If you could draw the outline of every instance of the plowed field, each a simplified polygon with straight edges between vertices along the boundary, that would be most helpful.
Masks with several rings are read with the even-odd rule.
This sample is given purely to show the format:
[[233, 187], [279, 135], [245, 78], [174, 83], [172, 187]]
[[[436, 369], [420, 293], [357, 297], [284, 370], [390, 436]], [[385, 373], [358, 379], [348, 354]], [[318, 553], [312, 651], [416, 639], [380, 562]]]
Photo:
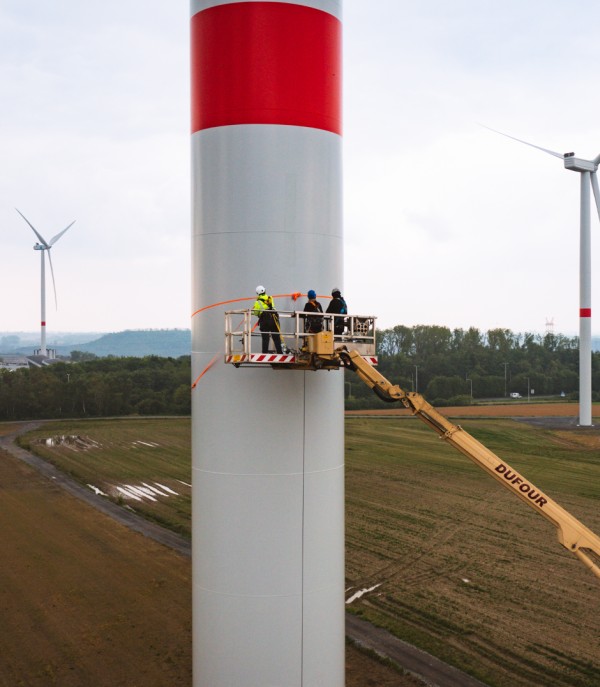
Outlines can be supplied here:
[[4, 452], [0, 451], [0, 540], [3, 546], [0, 561], [0, 684], [4, 687], [90, 686], [99, 687], [161, 687], [191, 684], [191, 573], [189, 560], [118, 524], [77, 500]]
[[[369, 590], [351, 606], [364, 617], [492, 685], [508, 687], [600, 686], [600, 581], [558, 543], [554, 527], [445, 443], [416, 418], [354, 418], [347, 421], [347, 544], [346, 571], [350, 590]], [[600, 429], [594, 428], [551, 429], [500, 418], [492, 420], [475, 418], [460, 420], [462, 426], [598, 534], [600, 529]]]

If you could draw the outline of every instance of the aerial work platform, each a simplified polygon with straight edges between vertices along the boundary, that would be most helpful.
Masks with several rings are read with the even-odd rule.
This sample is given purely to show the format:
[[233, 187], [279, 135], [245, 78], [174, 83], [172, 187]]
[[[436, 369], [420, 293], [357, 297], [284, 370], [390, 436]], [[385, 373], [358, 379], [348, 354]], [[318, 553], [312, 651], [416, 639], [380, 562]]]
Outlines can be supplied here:
[[[282, 353], [270, 352], [262, 354], [262, 334], [251, 309], [245, 310], [233, 310], [225, 312], [225, 362], [237, 366], [263, 366], [267, 365], [280, 369], [302, 369], [306, 370], [335, 369], [340, 368], [340, 357], [334, 353], [340, 347], [358, 352], [370, 365], [377, 365], [376, 347], [375, 316], [325, 314], [296, 311], [277, 311], [279, 318], [279, 330], [273, 333], [281, 335]], [[305, 330], [306, 324], [315, 318], [322, 323], [322, 330], [316, 334]], [[270, 338], [271, 349], [274, 344]]]

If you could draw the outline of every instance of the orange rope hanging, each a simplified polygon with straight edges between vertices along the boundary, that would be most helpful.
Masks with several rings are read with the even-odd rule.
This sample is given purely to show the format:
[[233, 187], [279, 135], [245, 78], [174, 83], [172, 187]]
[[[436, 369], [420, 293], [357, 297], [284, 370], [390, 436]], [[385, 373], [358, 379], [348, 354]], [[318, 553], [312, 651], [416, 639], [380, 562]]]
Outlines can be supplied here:
[[202, 377], [212, 366], [216, 361], [221, 354], [219, 351], [218, 353], [216, 353], [208, 364], [196, 379], [193, 383], [191, 387], [193, 389], [196, 387], [199, 381]]

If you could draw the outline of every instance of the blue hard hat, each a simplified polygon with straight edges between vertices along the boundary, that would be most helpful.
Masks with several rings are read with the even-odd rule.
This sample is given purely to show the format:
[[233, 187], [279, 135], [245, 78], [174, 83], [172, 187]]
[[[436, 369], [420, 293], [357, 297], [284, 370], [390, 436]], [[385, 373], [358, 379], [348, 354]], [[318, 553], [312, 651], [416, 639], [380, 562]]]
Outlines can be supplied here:
[[315, 299], [316, 297], [316, 293], [313, 289], [309, 290], [307, 294], [309, 300], [310, 299]]

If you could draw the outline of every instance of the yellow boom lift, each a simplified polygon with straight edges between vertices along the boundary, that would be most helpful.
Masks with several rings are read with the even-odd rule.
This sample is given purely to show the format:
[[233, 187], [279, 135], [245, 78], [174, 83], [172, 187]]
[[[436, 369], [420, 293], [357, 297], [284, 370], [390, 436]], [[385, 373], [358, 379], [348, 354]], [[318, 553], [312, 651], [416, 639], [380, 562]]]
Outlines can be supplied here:
[[[346, 329], [342, 335], [334, 335], [333, 321], [338, 315], [324, 315], [324, 331], [314, 334], [302, 333], [306, 313], [279, 313], [284, 318], [289, 318], [295, 326], [285, 338], [292, 343], [285, 355], [252, 353], [253, 336], [250, 311], [231, 311], [226, 314], [226, 349], [225, 362], [238, 366], [251, 365], [269, 365], [277, 369], [327, 370], [342, 368], [351, 370], [385, 402], [399, 402], [430, 427], [443, 439], [466, 456], [516, 496], [553, 524], [558, 530], [558, 541], [576, 556], [600, 579], [600, 538], [548, 496], [458, 425], [452, 423], [416, 392], [408, 392], [390, 382], [376, 370], [374, 317], [345, 316]], [[232, 316], [244, 318], [237, 329], [232, 329]], [[242, 350], [236, 349], [235, 341], [242, 343]]]

